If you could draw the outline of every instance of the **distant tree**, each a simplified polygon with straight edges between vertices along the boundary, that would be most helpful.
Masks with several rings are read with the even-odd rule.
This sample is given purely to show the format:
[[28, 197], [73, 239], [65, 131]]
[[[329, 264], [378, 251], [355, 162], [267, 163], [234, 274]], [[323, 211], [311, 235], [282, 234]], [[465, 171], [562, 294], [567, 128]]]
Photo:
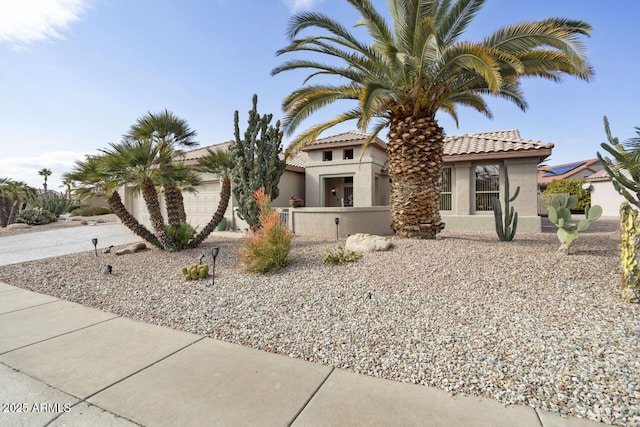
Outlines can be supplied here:
[[604, 120], [605, 131], [610, 145], [602, 142], [601, 147], [614, 158], [604, 157], [598, 151], [597, 155], [599, 159], [603, 164], [606, 171], [612, 178], [614, 189], [633, 205], [640, 209], [640, 127], [635, 127], [637, 137], [629, 139], [625, 144], [619, 142], [617, 137], [612, 137], [608, 120], [605, 115]]
[[21, 181], [17, 181], [7, 178], [0, 178], [0, 227], [5, 227], [13, 223], [22, 206], [27, 199], [35, 195], [36, 191], [25, 183]]
[[284, 171], [286, 163], [282, 155], [282, 140], [283, 134], [280, 129], [280, 121], [276, 122], [275, 126], [270, 125], [273, 115], [271, 114], [260, 116], [257, 111], [258, 96], [253, 95], [253, 108], [249, 111], [248, 126], [244, 134], [244, 138], [240, 138], [238, 110], [234, 115], [235, 142], [230, 149], [234, 163], [233, 176], [233, 193], [239, 203], [238, 215], [248, 223], [252, 228], [256, 229], [260, 227], [259, 217], [260, 209], [253, 196], [258, 189], [262, 188], [271, 201], [279, 196], [278, 185], [280, 178]]
[[52, 175], [52, 171], [50, 169], [44, 168], [39, 171], [38, 172], [39, 175], [44, 177], [44, 180], [43, 187], [45, 194], [47, 191], [47, 178]]

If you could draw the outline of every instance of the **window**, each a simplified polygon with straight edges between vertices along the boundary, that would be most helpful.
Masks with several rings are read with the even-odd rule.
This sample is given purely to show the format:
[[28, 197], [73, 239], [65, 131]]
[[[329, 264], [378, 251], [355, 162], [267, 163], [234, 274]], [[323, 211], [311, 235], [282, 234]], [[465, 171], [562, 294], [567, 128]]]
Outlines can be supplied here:
[[354, 157], [354, 150], [352, 149], [345, 149], [343, 153], [344, 156], [343, 157], [344, 160], [352, 160]]
[[476, 202], [475, 211], [492, 211], [493, 198], [499, 197], [499, 165], [484, 165], [475, 167], [475, 177], [476, 185], [475, 192]]
[[324, 151], [323, 154], [323, 161], [332, 161], [332, 151]]
[[440, 205], [438, 209], [448, 211], [452, 210], [452, 173], [451, 168], [443, 168], [443, 169], [440, 181], [440, 187], [441, 191], [440, 196]]

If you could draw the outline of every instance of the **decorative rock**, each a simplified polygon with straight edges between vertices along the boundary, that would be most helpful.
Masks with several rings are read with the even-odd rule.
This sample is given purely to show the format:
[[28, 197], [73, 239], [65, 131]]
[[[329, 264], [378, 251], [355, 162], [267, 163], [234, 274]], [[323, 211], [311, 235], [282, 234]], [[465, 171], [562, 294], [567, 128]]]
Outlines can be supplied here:
[[387, 251], [391, 246], [391, 241], [389, 238], [381, 236], [362, 233], [358, 233], [348, 237], [345, 246], [345, 251], [352, 251], [357, 253], [361, 253], [375, 251]]
[[114, 253], [117, 255], [131, 254], [133, 253], [147, 249], [147, 245], [143, 242], [139, 242], [131, 245], [125, 248], [119, 250]]
[[14, 223], [12, 224], [11, 224], [6, 227], [8, 230], [21, 229], [30, 229], [31, 227], [30, 225], [22, 223]]

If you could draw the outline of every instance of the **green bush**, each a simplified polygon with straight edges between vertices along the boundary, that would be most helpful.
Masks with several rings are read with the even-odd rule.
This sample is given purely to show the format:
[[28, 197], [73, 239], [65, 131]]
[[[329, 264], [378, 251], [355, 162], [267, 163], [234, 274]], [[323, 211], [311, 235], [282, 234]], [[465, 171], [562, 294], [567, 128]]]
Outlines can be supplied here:
[[168, 236], [173, 240], [176, 245], [176, 250], [180, 250], [185, 249], [190, 241], [194, 236], [197, 230], [189, 224], [184, 222], [183, 221], [176, 230], [172, 225], [168, 224], [166, 226]]
[[57, 221], [57, 216], [50, 212], [41, 208], [37, 207], [38, 208], [32, 208], [21, 211], [17, 216], [15, 222], [20, 223], [31, 225], [41, 225], [46, 224]]
[[56, 217], [66, 212], [68, 212], [76, 205], [65, 197], [65, 196], [50, 192], [41, 194], [31, 197], [28, 201], [29, 206], [42, 209], [53, 213]]
[[591, 192], [582, 188], [585, 183], [585, 179], [563, 179], [553, 181], [548, 185], [543, 194], [557, 194], [568, 193], [577, 197], [578, 197], [578, 203], [574, 209], [576, 211], [583, 211], [591, 205]]
[[324, 263], [336, 265], [341, 265], [347, 262], [354, 262], [363, 257], [362, 256], [352, 251], [345, 252], [344, 248], [339, 244], [335, 253], [328, 249], [327, 253], [323, 259]]
[[72, 216], [93, 216], [109, 214], [112, 212], [110, 208], [106, 207], [83, 207], [74, 209], [70, 212]]

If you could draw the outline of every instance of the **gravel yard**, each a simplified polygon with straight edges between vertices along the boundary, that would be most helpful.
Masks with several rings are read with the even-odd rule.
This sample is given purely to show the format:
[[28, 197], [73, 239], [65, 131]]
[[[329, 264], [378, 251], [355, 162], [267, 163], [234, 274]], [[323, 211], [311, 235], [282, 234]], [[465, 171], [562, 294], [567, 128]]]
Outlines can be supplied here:
[[[615, 233], [595, 230], [581, 235], [569, 257], [557, 252], [558, 244], [554, 233], [518, 234], [513, 242], [499, 242], [493, 233], [443, 232], [437, 241], [395, 239], [392, 251], [366, 254], [359, 262], [342, 266], [324, 265], [321, 260], [327, 249], [335, 249], [335, 241], [296, 238], [292, 263], [280, 273], [259, 276], [242, 273], [236, 257], [239, 240], [212, 237], [199, 249], [170, 254], [154, 249], [126, 256], [89, 252], [0, 267], [0, 281], [139, 320], [373, 376], [443, 388], [455, 394], [463, 393], [493, 398], [505, 404], [522, 404], [618, 425], [640, 424], [640, 306], [620, 302], [620, 271]], [[208, 280], [185, 282], [179, 268], [194, 263], [203, 251], [211, 262], [210, 246], [220, 246], [214, 288]], [[113, 276], [101, 273], [107, 264], [113, 265]]]

